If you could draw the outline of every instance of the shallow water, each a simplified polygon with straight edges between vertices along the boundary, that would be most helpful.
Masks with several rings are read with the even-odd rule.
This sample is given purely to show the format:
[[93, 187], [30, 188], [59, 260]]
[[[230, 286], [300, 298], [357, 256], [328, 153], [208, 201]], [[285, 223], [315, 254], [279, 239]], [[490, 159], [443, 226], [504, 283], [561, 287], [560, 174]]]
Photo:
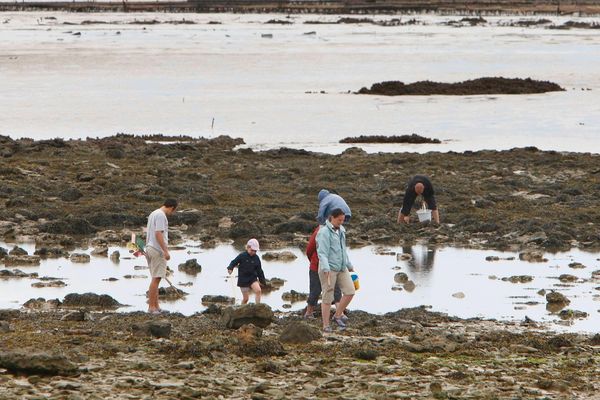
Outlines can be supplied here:
[[[530, 263], [519, 261], [518, 254], [453, 248], [429, 249], [423, 246], [403, 248], [389, 248], [391, 252], [412, 254], [411, 261], [398, 261], [396, 255], [379, 255], [376, 246], [350, 250], [350, 256], [359, 274], [361, 286], [350, 307], [374, 313], [384, 313], [406, 307], [428, 305], [434, 310], [465, 318], [478, 317], [506, 320], [522, 320], [527, 316], [537, 321], [548, 322], [552, 329], [595, 332], [600, 323], [600, 290], [600, 281], [590, 281], [592, 272], [600, 268], [599, 255], [575, 250], [567, 253], [547, 254], [548, 262]], [[62, 299], [66, 294], [92, 292], [111, 295], [123, 304], [129, 304], [122, 311], [146, 310], [145, 295], [150, 278], [124, 279], [124, 275], [149, 275], [147, 270], [135, 270], [135, 266], [146, 267], [145, 258], [133, 258], [125, 248], [111, 247], [108, 251], [120, 250], [122, 258], [118, 264], [105, 257], [93, 257], [89, 264], [72, 264], [68, 259], [50, 259], [42, 262], [41, 267], [15, 267], [28, 273], [38, 272], [40, 276], [62, 277], [68, 286], [61, 288], [31, 288], [32, 279], [0, 279], [0, 308], [18, 308], [30, 298]], [[233, 279], [227, 279], [226, 267], [238, 252], [233, 246], [223, 245], [213, 249], [201, 249], [196, 243], [188, 242], [185, 250], [174, 250], [169, 264], [174, 273], [170, 280], [189, 294], [182, 300], [161, 303], [163, 308], [189, 315], [204, 309], [200, 299], [205, 295], [235, 296], [239, 305], [242, 296]], [[293, 262], [262, 262], [266, 278], [280, 277], [287, 281], [281, 289], [264, 295], [263, 301], [276, 309], [284, 310], [282, 294], [291, 290], [307, 293], [308, 289], [308, 262], [299, 249], [289, 248], [299, 257]], [[566, 325], [555, 315], [546, 310], [545, 298], [535, 293], [541, 288], [558, 290], [570, 299], [572, 303], [566, 308], [588, 312], [589, 317]], [[392, 290], [396, 285], [394, 275], [398, 272], [405, 272], [416, 285], [412, 292]], [[176, 265], [195, 257], [203, 267], [202, 272], [195, 276], [179, 272]], [[506, 282], [500, 279], [514, 275], [532, 275], [533, 282], [523, 284]], [[579, 282], [563, 286], [556, 278], [562, 274], [570, 274], [579, 277]], [[485, 256], [496, 255], [502, 258], [516, 257], [516, 260], [486, 261]], [[567, 265], [574, 261], [587, 265], [586, 269], [572, 269]], [[291, 303], [291, 310], [299, 310], [305, 306], [305, 302]], [[31, 254], [36, 246], [23, 243], [24, 248]], [[460, 291], [466, 296], [461, 299], [452, 296]], [[115, 282], [102, 281], [111, 277], [118, 278]], [[185, 287], [180, 284], [192, 281], [193, 286]], [[540, 303], [535, 305], [522, 304], [531, 301]], [[9, 248], [13, 245], [0, 243], [2, 247]]]
[[[286, 15], [192, 14], [131, 14], [107, 13], [79, 14], [54, 12], [50, 13], [3, 13], [0, 35], [0, 134], [38, 138], [104, 136], [122, 132], [140, 134], [156, 133], [213, 136], [224, 134], [244, 138], [248, 145], [259, 149], [285, 146], [338, 153], [349, 146], [336, 143], [343, 137], [365, 134], [397, 135], [415, 133], [444, 140], [443, 145], [363, 145], [367, 151], [407, 151], [500, 149], [531, 145], [544, 149], [597, 152], [600, 147], [600, 71], [600, 35], [597, 30], [549, 30], [542, 27], [522, 28], [497, 26], [512, 19], [508, 17], [487, 17], [492, 26], [456, 28], [439, 24], [461, 17], [413, 16], [427, 25], [383, 27], [366, 24], [305, 25], [304, 20], [337, 20], [340, 16], [292, 15], [293, 25], [264, 25], [268, 19], [285, 19]], [[558, 82], [567, 92], [517, 96], [405, 96], [401, 97], [361, 96], [346, 93], [383, 80], [431, 80], [452, 82], [486, 76], [525, 77]], [[171, 21], [184, 19], [199, 23], [195, 25], [129, 25], [122, 22], [145, 20]], [[116, 24], [72, 26], [62, 23], [87, 20], [110, 21]], [[562, 23], [574, 17], [551, 17], [555, 23]], [[221, 21], [222, 25], [208, 25], [208, 21]], [[373, 16], [378, 20], [399, 16]], [[323, 90], [326, 94], [309, 94]]]

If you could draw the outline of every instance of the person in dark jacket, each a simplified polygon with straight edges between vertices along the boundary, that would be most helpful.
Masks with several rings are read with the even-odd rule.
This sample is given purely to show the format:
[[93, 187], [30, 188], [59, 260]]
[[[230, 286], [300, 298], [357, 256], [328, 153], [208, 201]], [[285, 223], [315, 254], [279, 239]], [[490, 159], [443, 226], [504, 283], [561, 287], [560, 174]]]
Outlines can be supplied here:
[[421, 175], [415, 175], [408, 183], [404, 197], [403, 205], [398, 215], [397, 223], [404, 223], [408, 224], [410, 221], [410, 213], [416, 199], [420, 195], [422, 196], [428, 208], [432, 210], [432, 217], [436, 224], [440, 224], [440, 219], [432, 183], [428, 177]]
[[242, 304], [246, 304], [249, 299], [249, 293], [251, 289], [255, 295], [255, 303], [260, 303], [261, 297], [261, 284], [265, 285], [266, 281], [259, 256], [256, 254], [259, 249], [259, 244], [257, 240], [253, 238], [248, 241], [245, 251], [239, 254], [236, 258], [232, 260], [227, 268], [229, 274], [231, 275], [236, 266], [238, 269], [238, 280], [237, 285], [240, 289], [243, 295]]
[[[314, 311], [318, 303], [318, 300], [322, 290], [318, 272], [319, 260], [317, 252], [316, 237], [320, 227], [320, 224], [315, 229], [310, 238], [306, 250], [306, 254], [310, 262], [309, 269], [309, 295], [307, 301], [307, 306], [305, 311], [304, 318], [312, 318], [314, 315]], [[334, 291], [334, 302], [337, 306], [341, 298], [341, 291], [338, 285], [336, 285]]]

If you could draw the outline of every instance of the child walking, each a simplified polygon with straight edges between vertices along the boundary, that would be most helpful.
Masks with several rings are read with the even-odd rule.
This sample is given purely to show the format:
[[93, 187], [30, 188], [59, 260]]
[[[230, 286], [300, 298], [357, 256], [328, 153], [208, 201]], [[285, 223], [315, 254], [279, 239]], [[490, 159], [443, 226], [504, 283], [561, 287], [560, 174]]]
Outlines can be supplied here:
[[227, 268], [229, 274], [231, 275], [234, 267], [238, 267], [238, 280], [237, 285], [240, 289], [243, 295], [242, 304], [247, 304], [249, 299], [249, 293], [252, 288], [255, 295], [255, 303], [260, 303], [261, 297], [261, 282], [264, 286], [266, 282], [260, 259], [257, 254], [259, 250], [259, 242], [253, 238], [247, 242], [246, 251], [242, 252], [231, 262]]

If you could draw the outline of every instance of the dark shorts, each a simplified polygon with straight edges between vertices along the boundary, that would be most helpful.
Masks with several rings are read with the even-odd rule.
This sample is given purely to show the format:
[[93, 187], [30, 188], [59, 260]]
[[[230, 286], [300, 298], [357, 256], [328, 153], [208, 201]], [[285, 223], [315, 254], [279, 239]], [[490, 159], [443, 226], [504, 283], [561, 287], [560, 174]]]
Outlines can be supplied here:
[[[322, 290], [320, 279], [317, 271], [309, 270], [309, 295], [307, 301], [308, 304], [312, 306], [317, 306], [319, 298], [321, 294]], [[334, 291], [334, 303], [338, 303], [340, 300], [342, 295], [339, 286], [336, 284]]]

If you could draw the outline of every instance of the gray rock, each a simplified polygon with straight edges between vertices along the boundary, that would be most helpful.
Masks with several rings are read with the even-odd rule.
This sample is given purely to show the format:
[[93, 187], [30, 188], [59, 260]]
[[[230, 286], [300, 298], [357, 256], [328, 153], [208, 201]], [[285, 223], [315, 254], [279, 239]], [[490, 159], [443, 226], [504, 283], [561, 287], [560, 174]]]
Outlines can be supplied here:
[[546, 294], [546, 300], [548, 303], [561, 304], [565, 304], [565, 305], [570, 303], [570, 301], [567, 297], [560, 293], [555, 291]]
[[62, 355], [52, 355], [45, 353], [37, 353], [14, 351], [7, 352], [0, 352], [0, 367], [14, 373], [18, 373], [28, 375], [76, 375], [78, 372], [78, 366]]
[[66, 295], [62, 304], [63, 307], [92, 307], [108, 309], [117, 308], [123, 305], [110, 296], [105, 294], [104, 295], [100, 295], [93, 293], [86, 293], [82, 294], [73, 293]]
[[0, 248], [0, 259], [2, 259], [8, 255], [8, 254], [7, 250], [1, 247]]
[[204, 295], [201, 300], [202, 304], [207, 304], [220, 303], [231, 304], [235, 303], [235, 298], [221, 295]]
[[84, 310], [80, 310], [76, 311], [73, 311], [66, 314], [62, 316], [60, 320], [63, 321], [73, 321], [77, 322], [88, 321], [93, 321], [94, 319], [92, 315], [88, 312]]
[[527, 283], [533, 281], [533, 277], [528, 275], [516, 275], [506, 278], [502, 278], [502, 281], [508, 281], [512, 283]]
[[580, 319], [584, 319], [588, 317], [588, 313], [577, 310], [566, 309], [568, 310], [563, 310], [559, 313], [559, 317], [563, 320]]
[[273, 312], [269, 306], [261, 303], [262, 304], [250, 304], [234, 307], [228, 307], [223, 310], [221, 318], [221, 326], [231, 329], [237, 329], [246, 324], [253, 324], [259, 327], [264, 328], [271, 324], [273, 321], [274, 316]]
[[6, 321], [0, 321], [0, 333], [6, 333], [10, 331], [11, 330], [10, 327], [9, 323]]
[[576, 276], [568, 274], [561, 274], [558, 279], [562, 282], [575, 282], [579, 279]]
[[197, 259], [191, 259], [184, 262], [186, 263], [179, 264], [178, 269], [178, 270], [188, 274], [195, 275], [203, 270], [202, 269], [201, 265], [197, 262]]
[[282, 298], [285, 301], [294, 302], [305, 301], [309, 298], [307, 293], [303, 293], [297, 292], [294, 290], [289, 291], [291, 292], [287, 292], [283, 293]]
[[322, 337], [320, 330], [313, 326], [301, 321], [294, 321], [286, 326], [280, 336], [280, 341], [284, 343], [302, 344], [309, 343]]
[[581, 263], [577, 262], [573, 262], [568, 265], [569, 268], [578, 269], [583, 269], [587, 267]]
[[144, 336], [162, 338], [169, 338], [172, 330], [172, 326], [170, 322], [164, 318], [160, 320], [153, 321], [149, 321], [139, 324], [133, 324], [131, 328], [133, 335], [138, 336]]
[[10, 320], [14, 319], [19, 318], [19, 317], [21, 313], [19, 310], [7, 309], [0, 309], [0, 320]]
[[23, 307], [31, 309], [40, 310], [52, 310], [57, 308], [61, 306], [60, 300], [56, 299], [52, 299], [47, 301], [43, 298], [39, 298], [35, 299], [32, 298], [23, 304]]
[[32, 287], [37, 288], [59, 287], [64, 287], [68, 285], [64, 282], [60, 280], [50, 280], [52, 281], [40, 282], [36, 282], [31, 284]]
[[523, 252], [519, 254], [519, 259], [523, 261], [534, 262], [546, 262], [548, 261], [544, 256], [543, 252], [539, 251], [526, 251], [528, 252]]
[[414, 291], [416, 287], [416, 285], [411, 279], [403, 284], [403, 289], [410, 293]]
[[27, 256], [28, 254], [28, 252], [22, 248], [17, 246], [14, 246], [13, 249], [10, 250], [8, 254], [12, 256]]
[[34, 255], [40, 256], [42, 258], [57, 258], [68, 257], [69, 253], [65, 250], [63, 248], [57, 247], [39, 247], [41, 248], [36, 248]]
[[461, 299], [465, 298], [465, 294], [462, 292], [459, 292], [452, 294], [452, 297], [456, 298]]
[[89, 263], [91, 258], [90, 257], [89, 255], [81, 253], [75, 253], [70, 255], [70, 260], [73, 263]]
[[116, 250], [112, 252], [110, 256], [111, 261], [115, 262], [119, 262], [120, 260], [120, 252]]
[[40, 257], [35, 255], [31, 256], [23, 255], [17, 256], [19, 255], [8, 255], [3, 260], [6, 266], [40, 266]]
[[290, 251], [283, 251], [281, 252], [267, 252], [262, 255], [262, 259], [266, 261], [281, 261], [285, 262], [290, 261], [297, 259], [296, 255]]
[[104, 246], [94, 248], [91, 252], [91, 255], [101, 257], [108, 257], [108, 247]]
[[406, 283], [409, 279], [407, 274], [402, 272], [401, 272], [394, 274], [394, 281], [397, 283], [401, 284]]

